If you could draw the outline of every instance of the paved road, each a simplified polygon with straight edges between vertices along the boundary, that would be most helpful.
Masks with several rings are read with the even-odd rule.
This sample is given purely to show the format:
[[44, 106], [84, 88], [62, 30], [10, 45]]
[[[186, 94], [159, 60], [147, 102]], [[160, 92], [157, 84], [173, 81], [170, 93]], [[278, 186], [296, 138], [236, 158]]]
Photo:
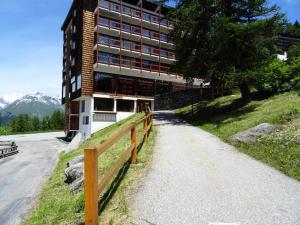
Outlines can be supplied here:
[[131, 209], [135, 224], [142, 225], [146, 224], [161, 225], [196, 225], [221, 224], [226, 223], [244, 225], [300, 225], [300, 182], [290, 178], [264, 164], [257, 161], [239, 152], [232, 147], [224, 143], [214, 136], [200, 129], [190, 126], [175, 118], [174, 114], [167, 112], [161, 112], [156, 115], [156, 123], [158, 127], [158, 132], [153, 162], [145, 178], [144, 183], [138, 190], [132, 204]]
[[0, 225], [15, 225], [20, 224], [22, 219], [30, 212], [34, 205], [36, 197], [41, 189], [42, 185], [50, 174], [58, 157], [58, 153], [65, 148], [65, 144], [55, 138], [65, 135], [61, 132], [56, 132], [54, 133], [31, 134], [25, 135], [0, 136], [0, 140], [14, 140], [19, 147], [20, 153], [0, 160]]

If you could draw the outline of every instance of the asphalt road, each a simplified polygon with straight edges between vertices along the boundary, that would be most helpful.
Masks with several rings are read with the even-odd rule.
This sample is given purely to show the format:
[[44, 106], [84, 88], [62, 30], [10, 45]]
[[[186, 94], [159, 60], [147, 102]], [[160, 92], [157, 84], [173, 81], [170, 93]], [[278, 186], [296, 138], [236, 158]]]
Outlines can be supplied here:
[[46, 133], [22, 135], [0, 136], [0, 140], [8, 140], [15, 141], [19, 148], [19, 153], [0, 160], [0, 225], [18, 225], [31, 211], [34, 206], [36, 198], [52, 170], [58, 157], [59, 151], [63, 150], [66, 146], [63, 142], [59, 141], [56, 137], [61, 137], [65, 134], [61, 132], [56, 132], [54, 133]]
[[170, 112], [161, 112], [156, 114], [156, 124], [158, 132], [152, 165], [148, 172], [142, 185], [135, 194], [130, 210], [135, 224], [140, 225], [213, 225], [228, 224], [251, 225], [300, 225], [300, 182], [290, 178], [276, 170], [239, 152], [230, 145], [226, 144], [216, 137], [198, 128], [193, 127], [179, 120]]

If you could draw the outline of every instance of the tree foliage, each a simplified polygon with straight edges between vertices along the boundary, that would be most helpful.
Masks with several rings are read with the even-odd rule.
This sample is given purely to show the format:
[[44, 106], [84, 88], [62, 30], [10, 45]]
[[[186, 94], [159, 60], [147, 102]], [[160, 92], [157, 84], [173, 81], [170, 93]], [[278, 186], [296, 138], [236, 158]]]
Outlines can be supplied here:
[[276, 49], [276, 41], [277, 33], [284, 22], [284, 18], [276, 5], [269, 6], [267, 0], [179, 0], [176, 8], [169, 15], [176, 18], [175, 28], [171, 34], [175, 42], [177, 61], [175, 67], [186, 77], [190, 77], [209, 78], [213, 85], [230, 80], [240, 85], [243, 98], [247, 99], [250, 98], [250, 92], [247, 84], [253, 80], [253, 71], [266, 65], [275, 57]]
[[45, 117], [41, 120], [37, 117], [35, 116], [31, 118], [26, 114], [22, 114], [18, 115], [15, 119], [11, 120], [7, 127], [3, 127], [5, 126], [0, 127], [0, 134], [17, 133], [31, 132], [38, 131], [60, 130], [64, 129], [63, 128], [64, 124], [64, 113], [58, 110], [56, 110], [51, 114], [53, 115]]

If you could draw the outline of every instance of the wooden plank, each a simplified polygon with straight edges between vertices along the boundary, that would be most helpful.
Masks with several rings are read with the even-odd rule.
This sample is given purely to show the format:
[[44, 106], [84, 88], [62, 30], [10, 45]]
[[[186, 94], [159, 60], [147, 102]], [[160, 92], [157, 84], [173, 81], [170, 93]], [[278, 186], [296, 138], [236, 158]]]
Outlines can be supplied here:
[[143, 118], [137, 121], [136, 122], [137, 127], [138, 125], [144, 122], [145, 118], [144, 116]]
[[112, 137], [108, 139], [103, 143], [95, 147], [97, 151], [98, 157], [102, 154], [113, 145], [121, 139], [124, 135], [131, 130], [132, 126], [132, 125], [122, 128], [119, 132], [118, 132], [112, 136]]
[[85, 149], [84, 152], [84, 166], [85, 178], [84, 182], [85, 204], [85, 225], [99, 225], [98, 214], [98, 198], [99, 196], [97, 192], [98, 176], [98, 160], [97, 153], [96, 149]]
[[131, 143], [134, 147], [132, 151], [132, 159], [131, 163], [134, 164], [136, 164], [137, 160], [137, 134], [136, 123], [134, 122], [133, 121], [132, 126], [133, 126], [131, 132]]
[[98, 191], [97, 189], [98, 197], [112, 178], [118, 171], [128, 159], [132, 151], [135, 146], [131, 145], [126, 151], [124, 151], [120, 157], [112, 167], [105, 173], [104, 177], [100, 183], [98, 185]]

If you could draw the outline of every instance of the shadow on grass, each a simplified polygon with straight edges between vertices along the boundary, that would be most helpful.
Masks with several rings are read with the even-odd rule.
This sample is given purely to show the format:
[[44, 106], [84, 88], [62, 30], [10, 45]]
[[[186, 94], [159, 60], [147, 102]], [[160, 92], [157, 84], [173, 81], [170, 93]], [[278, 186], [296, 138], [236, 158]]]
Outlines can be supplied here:
[[217, 104], [208, 106], [209, 102], [207, 101], [198, 103], [195, 110], [193, 115], [191, 111], [187, 113], [183, 113], [179, 114], [184, 118], [190, 123], [195, 126], [199, 126], [205, 123], [209, 122], [214, 124], [217, 126], [221, 126], [219, 125], [229, 123], [232, 121], [225, 121], [231, 119], [238, 121], [244, 119], [247, 114], [253, 112], [257, 107], [260, 103], [253, 103], [249, 104], [249, 102], [241, 99], [237, 99], [228, 104], [223, 105]]
[[[129, 167], [130, 169], [131, 161], [131, 156], [125, 163], [116, 176], [113, 180], [111, 184], [107, 190], [102, 196], [98, 204], [99, 211], [98, 214], [101, 214], [105, 209], [105, 208], [116, 192], [126, 174], [127, 174]], [[137, 149], [137, 153], [139, 153], [142, 148], [144, 144], [144, 141], [143, 141], [138, 145]]]

